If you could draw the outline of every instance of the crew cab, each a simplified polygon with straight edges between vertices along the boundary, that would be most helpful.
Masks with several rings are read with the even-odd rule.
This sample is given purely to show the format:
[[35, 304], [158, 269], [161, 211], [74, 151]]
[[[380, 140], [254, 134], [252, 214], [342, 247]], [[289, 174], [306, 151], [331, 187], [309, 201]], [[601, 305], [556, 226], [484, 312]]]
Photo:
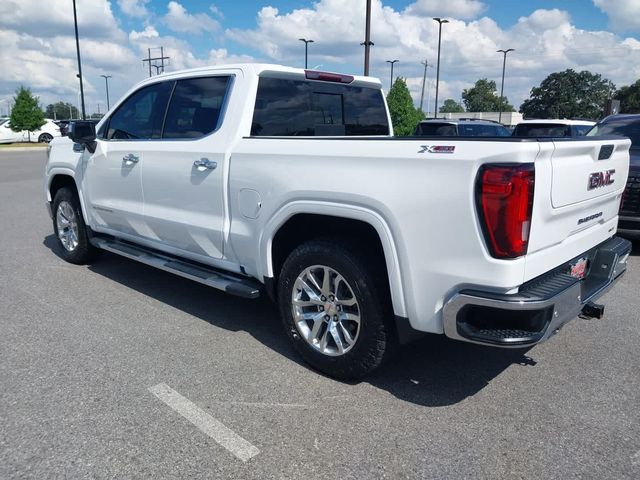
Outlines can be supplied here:
[[45, 172], [44, 193], [62, 258], [72, 263], [89, 263], [99, 250], [106, 250], [248, 299], [267, 294], [278, 303], [285, 332], [295, 349], [312, 366], [339, 379], [360, 378], [388, 358], [393, 345], [425, 332], [490, 346], [529, 347], [548, 338], [577, 315], [601, 316], [603, 307], [593, 302], [624, 273], [631, 243], [615, 236], [620, 202], [629, 166], [629, 140], [620, 138], [542, 139], [435, 137], [395, 138], [379, 79], [260, 64], [243, 64], [193, 69], [150, 78], [134, 86], [96, 126], [83, 122], [71, 123], [68, 137], [52, 141]]

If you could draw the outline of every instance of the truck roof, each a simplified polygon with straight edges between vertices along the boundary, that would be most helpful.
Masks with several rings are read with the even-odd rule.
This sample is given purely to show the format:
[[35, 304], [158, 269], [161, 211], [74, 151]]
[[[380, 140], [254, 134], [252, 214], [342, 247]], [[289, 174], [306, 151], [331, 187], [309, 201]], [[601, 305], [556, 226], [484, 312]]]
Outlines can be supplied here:
[[209, 74], [217, 72], [216, 71], [233, 69], [240, 70], [248, 74], [252, 74], [259, 76], [266, 73], [303, 79], [305, 78], [305, 72], [309, 71], [351, 76], [354, 80], [348, 84], [374, 88], [381, 88], [381, 82], [377, 77], [372, 77], [348, 74], [337, 72], [328, 72], [309, 69], [290, 67], [276, 64], [258, 63], [237, 63], [235, 64], [227, 64], [206, 66], [169, 72], [154, 76], [139, 82], [136, 86], [154, 82], [163, 79], [174, 78], [178, 78], [186, 76], [192, 76], [199, 73], [204, 74]]

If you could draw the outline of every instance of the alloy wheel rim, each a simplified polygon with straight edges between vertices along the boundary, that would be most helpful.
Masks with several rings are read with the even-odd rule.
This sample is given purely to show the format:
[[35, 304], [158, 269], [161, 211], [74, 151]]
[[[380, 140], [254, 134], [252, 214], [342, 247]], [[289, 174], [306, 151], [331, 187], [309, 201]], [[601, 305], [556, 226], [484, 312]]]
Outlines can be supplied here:
[[73, 252], [78, 247], [78, 226], [75, 214], [71, 204], [67, 201], [62, 201], [58, 206], [56, 213], [56, 222], [58, 234], [58, 237], [63, 247], [69, 252]]
[[296, 279], [292, 291], [292, 312], [297, 331], [311, 347], [323, 354], [334, 357], [343, 355], [352, 349], [356, 343], [360, 332], [361, 320], [361, 310], [353, 290], [344, 277], [337, 271], [330, 267], [322, 265], [315, 265], [307, 268], [300, 273]]

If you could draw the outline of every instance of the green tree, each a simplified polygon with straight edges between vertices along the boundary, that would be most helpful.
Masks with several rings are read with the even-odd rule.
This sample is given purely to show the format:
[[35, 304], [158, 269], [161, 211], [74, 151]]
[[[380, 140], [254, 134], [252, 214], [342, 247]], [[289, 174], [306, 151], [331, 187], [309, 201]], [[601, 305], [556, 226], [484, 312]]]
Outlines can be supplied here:
[[423, 113], [416, 109], [406, 84], [405, 78], [397, 77], [387, 96], [387, 100], [393, 126], [395, 136], [404, 136], [411, 135], [414, 131], [418, 123], [423, 117]]
[[524, 101], [519, 110], [525, 117], [542, 118], [586, 118], [596, 120], [602, 116], [606, 101], [612, 94], [615, 88], [614, 84], [599, 74], [595, 74], [585, 70], [580, 72], [570, 69], [564, 71], [552, 73], [544, 79], [538, 87], [534, 87], [531, 91], [530, 98]]
[[79, 113], [77, 108], [70, 103], [66, 102], [59, 101], [54, 104], [50, 104], [46, 106], [45, 117], [53, 119], [64, 119], [79, 118]]
[[476, 81], [473, 87], [463, 90], [462, 96], [467, 112], [481, 112], [514, 111], [514, 107], [508, 103], [507, 97], [499, 97], [497, 94], [496, 82], [492, 80], [490, 82], [487, 78], [483, 78]]
[[13, 131], [18, 132], [25, 130], [29, 131], [29, 141], [30, 139], [30, 133], [38, 129], [46, 123], [43, 112], [39, 106], [39, 99], [31, 94], [30, 89], [20, 86], [16, 92], [14, 99], [14, 105], [11, 112], [10, 121], [10, 126]]
[[439, 113], [461, 113], [465, 111], [462, 105], [453, 99], [450, 98], [445, 100], [443, 104], [439, 109]]
[[615, 98], [620, 99], [620, 112], [625, 113], [640, 113], [640, 80], [638, 80], [631, 85], [621, 87], [615, 94]]

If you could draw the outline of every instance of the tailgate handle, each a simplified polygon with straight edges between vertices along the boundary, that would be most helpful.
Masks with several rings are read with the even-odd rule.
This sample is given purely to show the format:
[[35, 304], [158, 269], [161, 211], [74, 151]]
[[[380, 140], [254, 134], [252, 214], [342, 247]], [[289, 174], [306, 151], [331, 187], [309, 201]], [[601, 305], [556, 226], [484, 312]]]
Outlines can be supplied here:
[[614, 145], [612, 144], [609, 144], [601, 146], [598, 157], [598, 160], [605, 160], [610, 158], [612, 154], [614, 149]]

